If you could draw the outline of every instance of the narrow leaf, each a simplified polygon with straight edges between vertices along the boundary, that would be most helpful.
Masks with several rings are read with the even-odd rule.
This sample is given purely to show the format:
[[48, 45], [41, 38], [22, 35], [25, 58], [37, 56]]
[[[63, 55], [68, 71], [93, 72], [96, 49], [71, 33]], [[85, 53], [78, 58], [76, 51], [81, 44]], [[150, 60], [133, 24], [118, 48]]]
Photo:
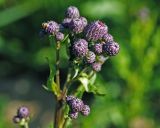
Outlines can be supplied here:
[[89, 85], [89, 92], [91, 92], [96, 95], [103, 96], [107, 95], [105, 94], [107, 93], [103, 93], [105, 92], [100, 90], [94, 85]]
[[84, 77], [80, 77], [79, 79], [82, 84], [87, 92], [88, 92], [89, 89], [88, 88], [89, 81], [88, 78]]

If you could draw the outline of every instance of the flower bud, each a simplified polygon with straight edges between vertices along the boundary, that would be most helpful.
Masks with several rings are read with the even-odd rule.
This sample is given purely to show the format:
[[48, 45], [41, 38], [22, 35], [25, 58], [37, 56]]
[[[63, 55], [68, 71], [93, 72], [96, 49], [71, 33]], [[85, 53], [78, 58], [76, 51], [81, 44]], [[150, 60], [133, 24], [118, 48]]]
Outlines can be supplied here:
[[120, 47], [118, 43], [114, 42], [107, 42], [109, 43], [105, 43], [103, 46], [103, 52], [110, 56], [114, 56], [118, 54], [120, 49]]
[[75, 19], [72, 19], [70, 23], [69, 28], [71, 28], [72, 31], [77, 34], [82, 32], [84, 28], [84, 24], [82, 20], [78, 18], [73, 18]]
[[67, 96], [66, 97], [66, 102], [68, 103], [76, 98], [77, 97], [75, 97], [71, 95]]
[[92, 65], [92, 69], [97, 72], [101, 71], [102, 64], [99, 62], [94, 62]]
[[53, 34], [53, 35], [57, 32], [59, 31], [59, 24], [54, 21], [48, 21], [47, 23], [44, 23], [43, 22], [42, 27], [45, 31], [46, 32], [49, 34]]
[[77, 98], [74, 99], [69, 102], [69, 105], [72, 112], [78, 112], [82, 110], [84, 104], [82, 100]]
[[82, 20], [83, 26], [84, 27], [86, 27], [88, 23], [87, 19], [84, 17], [80, 17], [81, 22]]
[[72, 119], [77, 119], [78, 117], [78, 112], [69, 112], [69, 117]]
[[25, 118], [29, 117], [29, 111], [27, 107], [23, 106], [19, 108], [17, 112], [17, 116], [21, 118]]
[[65, 11], [65, 16], [68, 18], [79, 18], [80, 15], [79, 12], [78, 8], [74, 6], [70, 6], [69, 8], [68, 6], [66, 13]]
[[76, 57], [83, 57], [87, 54], [88, 50], [88, 42], [85, 40], [83, 39], [80, 39], [76, 40], [73, 44], [73, 48], [72, 46], [73, 53], [75, 56]]
[[110, 34], [108, 33], [103, 36], [103, 40], [106, 42], [112, 42], [113, 40], [113, 36]]
[[82, 115], [87, 116], [89, 115], [90, 111], [90, 107], [88, 105], [84, 105], [82, 111], [81, 110]]
[[86, 39], [89, 41], [96, 41], [100, 39], [102, 39], [102, 38], [106, 33], [107, 35], [108, 29], [108, 28], [103, 22], [99, 21], [94, 21], [96, 22], [93, 22], [87, 25], [84, 31], [85, 33]]
[[64, 34], [60, 32], [57, 32], [55, 35], [57, 41], [62, 41], [64, 38]]
[[95, 53], [100, 54], [102, 53], [102, 48], [103, 44], [101, 43], [97, 43], [93, 46]]

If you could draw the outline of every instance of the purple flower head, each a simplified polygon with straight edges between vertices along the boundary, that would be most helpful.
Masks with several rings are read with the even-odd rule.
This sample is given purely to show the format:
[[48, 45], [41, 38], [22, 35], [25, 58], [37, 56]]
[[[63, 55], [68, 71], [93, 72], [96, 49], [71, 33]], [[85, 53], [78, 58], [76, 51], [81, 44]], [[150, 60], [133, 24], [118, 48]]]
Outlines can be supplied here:
[[87, 116], [89, 115], [90, 111], [90, 107], [88, 105], [84, 105], [82, 111], [81, 110], [82, 115]]
[[71, 20], [73, 19], [69, 18], [65, 18], [62, 23], [63, 26], [67, 28], [69, 28]]
[[29, 117], [29, 111], [27, 107], [23, 106], [19, 108], [17, 112], [17, 116], [21, 118], [25, 118]]
[[120, 49], [120, 47], [118, 43], [114, 42], [107, 42], [109, 43], [105, 43], [103, 46], [103, 52], [110, 56], [114, 56], [118, 54]]
[[69, 104], [71, 101], [75, 99], [75, 97], [71, 95], [67, 96], [66, 97], [66, 102]]
[[70, 24], [69, 28], [70, 27], [73, 32], [77, 34], [82, 32], [84, 28], [84, 25], [83, 21], [79, 18], [75, 18], [71, 20]]
[[65, 16], [68, 18], [79, 18], [80, 15], [79, 12], [78, 8], [74, 6], [69, 6], [71, 7], [68, 7], [65, 13]]
[[88, 50], [88, 42], [85, 40], [83, 39], [79, 39], [74, 42], [72, 47], [73, 53], [76, 57], [83, 57], [87, 54]]
[[94, 62], [96, 58], [96, 56], [94, 52], [90, 51], [89, 50], [85, 57], [86, 62], [90, 64]]
[[81, 22], [82, 20], [83, 26], [84, 27], [86, 27], [88, 23], [87, 19], [84, 17], [80, 17]]
[[64, 34], [60, 32], [57, 32], [55, 35], [57, 41], [62, 41], [64, 38]]
[[59, 31], [59, 24], [54, 21], [48, 21], [47, 23], [44, 23], [43, 22], [42, 27], [45, 31], [46, 32], [49, 34], [53, 34], [53, 35], [57, 32]]
[[94, 21], [96, 22], [93, 22], [87, 25], [84, 32], [85, 32], [86, 39], [89, 41], [96, 41], [100, 39], [102, 39], [102, 38], [106, 33], [107, 35], [108, 29], [108, 28], [103, 22], [99, 21]]
[[97, 72], [101, 71], [102, 64], [99, 62], [94, 62], [92, 65], [92, 69]]
[[103, 40], [106, 42], [112, 42], [113, 40], [113, 36], [110, 34], [108, 33], [103, 36]]
[[77, 119], [78, 117], [78, 112], [74, 112], [70, 111], [68, 116], [72, 119]]
[[77, 98], [76, 98], [72, 100], [71, 100], [69, 104], [70, 108], [72, 112], [78, 112], [82, 110], [84, 104], [82, 100]]
[[102, 43], [97, 43], [93, 46], [95, 53], [100, 54], [102, 53], [102, 49], [103, 45]]

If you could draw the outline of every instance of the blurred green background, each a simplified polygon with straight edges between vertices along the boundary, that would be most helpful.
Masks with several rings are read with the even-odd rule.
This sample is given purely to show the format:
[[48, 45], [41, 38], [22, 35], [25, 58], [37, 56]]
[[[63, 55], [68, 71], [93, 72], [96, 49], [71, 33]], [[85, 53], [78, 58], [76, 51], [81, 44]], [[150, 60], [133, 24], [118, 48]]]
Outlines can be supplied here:
[[[67, 7], [71, 5], [77, 6], [79, 8], [81, 15], [87, 17], [89, 21], [100, 19], [108, 25], [109, 31], [114, 37], [121, 47], [120, 53], [115, 57], [108, 60], [103, 67], [103, 69], [99, 74], [96, 83], [97, 87], [106, 92], [106, 97], [93, 96], [93, 94], [85, 94], [84, 100], [91, 105], [91, 114], [87, 117], [80, 116], [78, 120], [74, 121], [73, 128], [156, 128], [160, 128], [160, 45], [160, 0], [75, 0], [0, 0], [0, 128], [16, 128], [16, 125], [12, 123], [12, 116], [15, 115], [17, 107], [23, 104], [29, 106], [32, 114], [31, 128], [47, 128], [48, 124], [52, 122], [54, 111], [54, 100], [53, 95], [44, 91], [42, 85], [46, 82], [49, 72], [48, 64], [45, 58], [50, 52], [47, 38], [41, 39], [38, 34], [40, 30], [42, 21], [55, 20], [60, 23], [64, 17], [64, 12]], [[68, 69], [67, 68], [64, 61], [61, 67], [64, 70]], [[63, 60], [67, 60], [66, 56], [62, 54]], [[65, 72], [61, 72], [62, 76]]]

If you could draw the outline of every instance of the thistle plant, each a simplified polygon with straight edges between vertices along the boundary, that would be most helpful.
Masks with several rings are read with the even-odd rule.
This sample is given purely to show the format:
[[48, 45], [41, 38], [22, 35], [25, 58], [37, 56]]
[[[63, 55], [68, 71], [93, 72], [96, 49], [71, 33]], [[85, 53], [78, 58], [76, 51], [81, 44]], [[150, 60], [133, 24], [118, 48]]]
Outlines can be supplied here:
[[22, 128], [29, 128], [28, 122], [29, 124], [30, 116], [29, 109], [27, 107], [23, 106], [22, 106], [17, 109], [17, 113], [13, 118], [13, 122], [17, 124], [20, 124], [18, 125]]
[[[83, 102], [82, 97], [84, 92], [92, 92], [96, 95], [98, 93], [93, 84], [95, 83], [96, 74], [102, 70], [102, 66], [109, 58], [118, 54], [120, 48], [118, 43], [115, 42], [111, 34], [109, 34], [109, 30], [107, 25], [101, 21], [97, 20], [89, 23], [85, 17], [81, 16], [79, 11], [77, 7], [71, 6], [66, 9], [65, 16], [61, 23], [58, 23], [54, 21], [49, 21], [42, 23], [41, 35], [46, 36], [50, 39], [50, 44], [52, 48], [55, 52], [56, 58], [51, 58], [51, 59], [47, 58], [49, 65], [50, 69], [50, 73], [47, 81], [44, 87], [46, 90], [51, 92], [54, 94], [56, 103], [54, 121], [53, 119], [54, 124], [54, 128], [67, 128], [67, 125], [73, 121], [71, 120], [77, 119], [80, 114], [84, 116], [89, 116], [90, 112], [95, 111], [90, 109], [89, 105]], [[68, 69], [68, 73], [67, 73], [65, 82], [63, 83], [61, 78], [62, 72], [60, 72], [61, 66], [60, 68], [61, 58], [61, 48], [62, 44], [66, 46], [66, 53], [68, 56], [68, 62], [66, 62]], [[55, 59], [55, 63], [54, 64], [52, 59]]]

